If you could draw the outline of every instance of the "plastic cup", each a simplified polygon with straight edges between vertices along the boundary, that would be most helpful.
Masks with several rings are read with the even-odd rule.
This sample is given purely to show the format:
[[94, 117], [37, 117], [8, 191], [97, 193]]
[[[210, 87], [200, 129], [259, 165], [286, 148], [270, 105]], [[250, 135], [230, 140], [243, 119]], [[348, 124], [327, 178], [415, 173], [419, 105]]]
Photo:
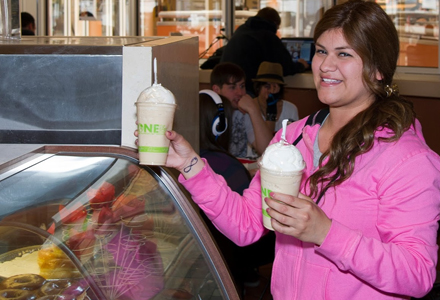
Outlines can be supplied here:
[[165, 165], [167, 158], [169, 147], [169, 141], [165, 135], [166, 131], [172, 130], [173, 121], [176, 108], [176, 104], [147, 102], [136, 102], [137, 108], [138, 132], [138, 141], [139, 163], [142, 165]]
[[271, 218], [268, 214], [266, 210], [268, 207], [264, 199], [267, 198], [272, 191], [294, 196], [298, 196], [301, 180], [303, 174], [303, 170], [297, 171], [286, 172], [278, 171], [274, 171], [260, 166], [261, 185], [262, 199], [263, 226], [269, 230], [273, 230], [271, 223]]

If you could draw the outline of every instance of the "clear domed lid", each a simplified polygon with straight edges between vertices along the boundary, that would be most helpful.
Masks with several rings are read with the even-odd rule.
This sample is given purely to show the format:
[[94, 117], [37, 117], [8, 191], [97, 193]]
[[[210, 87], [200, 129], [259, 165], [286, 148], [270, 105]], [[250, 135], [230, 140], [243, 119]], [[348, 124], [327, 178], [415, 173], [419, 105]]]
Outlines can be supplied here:
[[160, 103], [164, 103], [175, 104], [175, 98], [172, 92], [166, 88], [159, 84], [154, 83], [153, 85], [147, 88], [141, 92], [137, 100], [137, 102], [145, 102]]
[[154, 68], [155, 82], [149, 87], [142, 91], [138, 97], [137, 102], [163, 103], [176, 104], [175, 98], [172, 92], [168, 89], [157, 83], [157, 60], [155, 57], [154, 62]]
[[260, 166], [269, 169], [276, 171], [293, 172], [300, 171], [304, 169], [305, 165], [301, 152], [293, 145], [287, 142], [285, 136], [288, 119], [282, 121], [283, 126], [281, 138], [279, 142], [269, 145], [264, 152], [260, 161]]

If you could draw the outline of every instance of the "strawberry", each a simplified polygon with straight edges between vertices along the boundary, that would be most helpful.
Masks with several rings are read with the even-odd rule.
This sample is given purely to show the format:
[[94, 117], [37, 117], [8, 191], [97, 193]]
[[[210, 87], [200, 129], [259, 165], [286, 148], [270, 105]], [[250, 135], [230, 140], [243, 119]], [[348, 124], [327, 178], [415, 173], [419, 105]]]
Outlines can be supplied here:
[[103, 184], [97, 189], [90, 189], [87, 193], [87, 197], [88, 195], [90, 205], [92, 209], [99, 209], [103, 207], [109, 207], [111, 203], [115, 196], [115, 189], [114, 185], [107, 182], [103, 182]]
[[67, 210], [65, 206], [63, 205], [59, 205], [59, 213], [61, 218], [61, 222], [64, 224], [71, 224], [79, 221], [83, 219], [87, 214], [87, 212], [84, 206], [82, 206], [74, 210]]

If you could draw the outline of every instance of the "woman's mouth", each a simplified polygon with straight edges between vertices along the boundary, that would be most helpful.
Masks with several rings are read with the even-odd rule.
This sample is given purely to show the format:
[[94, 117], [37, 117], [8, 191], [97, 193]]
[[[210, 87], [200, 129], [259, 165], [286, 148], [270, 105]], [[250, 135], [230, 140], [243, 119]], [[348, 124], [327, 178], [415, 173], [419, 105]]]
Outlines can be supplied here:
[[342, 82], [341, 80], [332, 79], [328, 78], [322, 78], [322, 81], [325, 82], [323, 83], [334, 84]]

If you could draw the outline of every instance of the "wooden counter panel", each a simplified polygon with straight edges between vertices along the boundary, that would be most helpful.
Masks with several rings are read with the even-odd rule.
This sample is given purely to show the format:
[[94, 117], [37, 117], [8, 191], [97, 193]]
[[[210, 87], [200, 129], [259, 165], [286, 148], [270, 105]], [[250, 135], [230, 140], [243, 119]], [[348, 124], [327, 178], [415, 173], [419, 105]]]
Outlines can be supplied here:
[[209, 83], [201, 83], [200, 81], [199, 86], [199, 90], [206, 89], [211, 89], [211, 87]]
[[440, 124], [440, 98], [434, 98], [412, 97], [405, 97], [414, 103], [414, 108], [416, 112], [416, 115], [422, 126], [423, 134], [428, 145], [433, 150], [440, 155], [440, 136], [439, 132]]

